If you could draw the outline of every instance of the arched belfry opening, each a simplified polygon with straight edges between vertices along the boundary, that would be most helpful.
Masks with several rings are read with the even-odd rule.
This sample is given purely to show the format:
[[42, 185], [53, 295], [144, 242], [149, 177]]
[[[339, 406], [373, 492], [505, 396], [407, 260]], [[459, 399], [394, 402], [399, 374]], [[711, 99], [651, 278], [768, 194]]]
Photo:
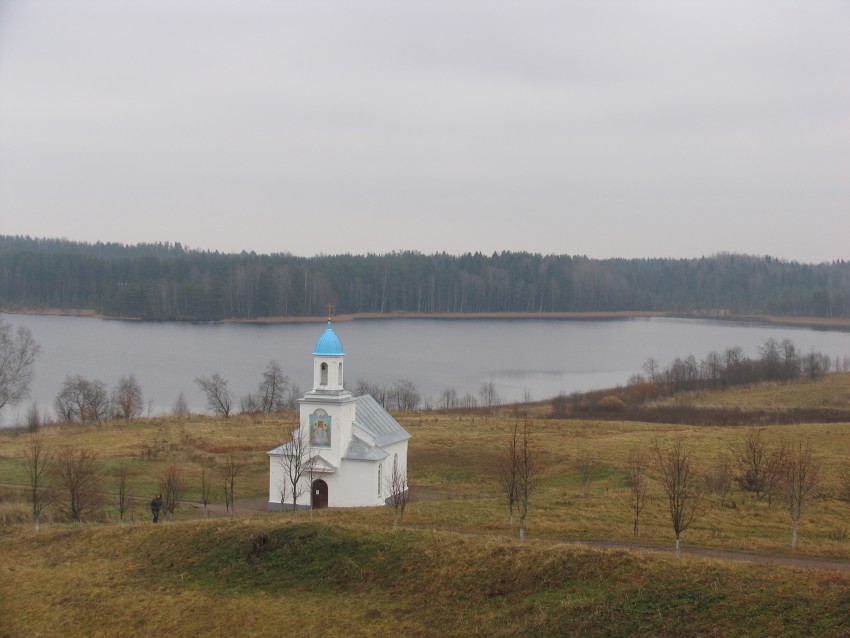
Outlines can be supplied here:
[[321, 368], [320, 385], [324, 386], [328, 385], [328, 365], [325, 361], [321, 363]]

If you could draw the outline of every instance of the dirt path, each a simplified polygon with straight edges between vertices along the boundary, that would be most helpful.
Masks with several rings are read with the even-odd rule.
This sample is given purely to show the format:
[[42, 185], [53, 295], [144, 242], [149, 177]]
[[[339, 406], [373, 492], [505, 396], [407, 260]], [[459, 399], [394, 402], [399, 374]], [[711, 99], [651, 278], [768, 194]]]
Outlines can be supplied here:
[[[726, 560], [769, 565], [779, 565], [805, 569], [818, 569], [835, 571], [850, 572], [850, 560], [825, 559], [745, 552], [681, 545], [680, 550], [681, 555], [720, 560]], [[674, 555], [675, 547], [615, 541], [571, 539], [544, 539], [529, 539], [529, 542], [542, 543], [552, 543], [594, 548], [667, 555]], [[248, 500], [237, 500], [236, 509], [237, 515], [248, 515], [267, 512], [267, 502], [261, 498]], [[490, 532], [471, 532], [463, 530], [423, 528], [408, 526], [407, 529], [422, 531], [444, 531], [468, 535], [495, 536], [506, 538], [514, 538], [507, 534], [494, 534]], [[218, 515], [224, 516], [224, 506], [220, 505]]]
[[[682, 545], [680, 551], [682, 555], [718, 560], [725, 560], [768, 565], [778, 565], [803, 569], [817, 569], [833, 571], [850, 572], [850, 560], [826, 559], [746, 552]], [[535, 543], [550, 543], [614, 550], [665, 555], [673, 555], [675, 551], [674, 547], [649, 544], [602, 540], [529, 538], [526, 542]], [[235, 506], [235, 516], [239, 517], [267, 513], [267, 499], [262, 497], [248, 499], [237, 499]], [[474, 532], [447, 528], [441, 529], [406, 526], [404, 528], [419, 531], [440, 531], [472, 536], [496, 536], [507, 539], [516, 537], [512, 535], [489, 532]], [[207, 516], [211, 518], [220, 518], [229, 516], [223, 503], [216, 503], [207, 505]], [[203, 503], [182, 500], [183, 505], [191, 507], [203, 518]], [[27, 490], [28, 485], [11, 483], [0, 483], [0, 488]], [[130, 496], [133, 500], [146, 501], [148, 497]]]

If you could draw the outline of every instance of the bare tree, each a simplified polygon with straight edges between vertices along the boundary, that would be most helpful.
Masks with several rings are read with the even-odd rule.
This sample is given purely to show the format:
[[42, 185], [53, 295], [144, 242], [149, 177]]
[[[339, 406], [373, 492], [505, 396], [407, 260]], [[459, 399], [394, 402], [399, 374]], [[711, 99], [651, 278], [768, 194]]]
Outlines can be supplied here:
[[61, 419], [67, 422], [78, 421], [82, 423], [107, 419], [110, 413], [110, 403], [106, 386], [101, 380], [88, 380], [78, 374], [66, 378], [55, 401], [55, 407]]
[[519, 421], [515, 420], [508, 440], [505, 447], [505, 452], [499, 458], [498, 474], [500, 487], [507, 500], [510, 524], [514, 524], [514, 510], [517, 503], [518, 496], [519, 456], [521, 433]]
[[34, 528], [36, 532], [40, 530], [40, 516], [46, 500], [46, 473], [49, 456], [49, 452], [43, 432], [35, 431], [29, 436], [24, 449], [24, 463], [29, 482], [30, 499], [32, 510]]
[[13, 335], [12, 325], [0, 319], [0, 411], [7, 405], [16, 405], [29, 396], [29, 388], [33, 374], [35, 360], [40, 351], [40, 347], [33, 338], [29, 329], [20, 326]]
[[142, 413], [144, 408], [144, 401], [141, 387], [134, 374], [129, 374], [121, 377], [113, 391], [113, 402], [115, 406], [117, 416], [128, 420], [139, 417]]
[[599, 463], [595, 456], [590, 452], [586, 450], [579, 451], [573, 460], [573, 467], [578, 471], [583, 490], [583, 495], [585, 498], [589, 496], [590, 484], [593, 477], [599, 469]]
[[399, 465], [396, 458], [394, 461], [392, 471], [386, 476], [385, 483], [385, 487], [388, 494], [387, 500], [394, 510], [393, 529], [397, 529], [398, 523], [402, 517], [410, 497], [410, 487], [408, 481], [406, 468]]
[[421, 401], [421, 396], [412, 381], [405, 379], [401, 379], [395, 382], [391, 391], [392, 403], [397, 410], [415, 410], [419, 405]]
[[630, 508], [634, 514], [633, 531], [633, 537], [639, 537], [639, 522], [640, 516], [645, 507], [647, 500], [648, 483], [644, 458], [645, 455], [636, 451], [631, 451], [627, 464], [627, 480], [629, 487], [629, 500]]
[[219, 468], [219, 473], [224, 485], [224, 491], [226, 510], [231, 518], [235, 515], [235, 481], [242, 472], [244, 465], [234, 454], [229, 454]]
[[184, 393], [181, 391], [172, 407], [172, 414], [179, 418], [186, 418], [189, 414], [189, 408]]
[[65, 448], [58, 452], [53, 466], [54, 482], [61, 495], [58, 500], [60, 510], [66, 518], [73, 522], [82, 523], [85, 518], [96, 513], [103, 504], [99, 490], [99, 470], [96, 453], [89, 449], [81, 448], [77, 449]]
[[130, 504], [130, 500], [128, 492], [128, 487], [129, 469], [125, 463], [120, 463], [116, 469], [117, 493], [117, 504], [120, 522], [124, 522], [124, 516], [129, 509]]
[[676, 439], [672, 447], [663, 449], [656, 442], [655, 453], [660, 481], [668, 500], [669, 511], [676, 538], [676, 556], [680, 556], [680, 536], [697, 518], [701, 503], [702, 493], [697, 482], [695, 469], [690, 455], [681, 440]]
[[747, 432], [741, 446], [734, 451], [737, 463], [737, 470], [736, 481], [743, 490], [755, 493], [757, 498], [761, 498], [765, 485], [765, 475], [768, 459], [768, 450], [762, 435], [762, 428], [751, 428]]
[[500, 403], [500, 398], [495, 383], [492, 381], [485, 381], [479, 389], [479, 393], [478, 394], [482, 405], [489, 409], [498, 406]]
[[208, 408], [213, 414], [227, 418], [229, 417], [231, 411], [232, 401], [232, 396], [227, 386], [227, 381], [221, 377], [218, 373], [214, 373], [211, 378], [205, 377], [196, 378], [196, 382], [206, 397]]
[[208, 475], [207, 476], [206, 468], [201, 468], [200, 485], [200, 493], [201, 501], [204, 507], [204, 518], [208, 518], [208, 507], [211, 497], [212, 484]]
[[[294, 430], [290, 442], [284, 447], [283, 454], [277, 458], [283, 471], [285, 486], [281, 487], [282, 493], [286, 491], [291, 499], [293, 521], [297, 516], [297, 502], [300, 496], [307, 490], [311, 489], [312, 481], [310, 486], [305, 486], [305, 478], [309, 479], [312, 472], [312, 464], [309, 434], [306, 427], [300, 427]], [[310, 502], [312, 508], [312, 494], [310, 494]]]
[[792, 550], [796, 550], [797, 540], [797, 527], [803, 511], [806, 499], [811, 495], [817, 486], [820, 469], [820, 462], [812, 453], [809, 443], [799, 441], [795, 444], [788, 446], [786, 457], [784, 477], [784, 489], [790, 516], [792, 520], [792, 535], [791, 546]]
[[179, 468], [173, 465], [169, 465], [160, 475], [159, 480], [159, 492], [162, 496], [164, 514], [170, 516], [172, 523], [174, 519], [174, 512], [187, 488], [186, 482]]
[[530, 502], [530, 497], [539, 482], [540, 460], [539, 454], [532, 440], [531, 420], [525, 419], [519, 440], [517, 486], [517, 501], [519, 520], [519, 536], [520, 542], [524, 541], [525, 522]]
[[439, 407], [443, 409], [455, 409], [458, 405], [458, 400], [457, 391], [453, 388], [446, 388], [439, 394]]
[[259, 386], [257, 394], [257, 401], [260, 411], [267, 413], [280, 412], [285, 409], [286, 395], [289, 384], [289, 380], [287, 376], [283, 374], [280, 364], [276, 360], [271, 360], [263, 374], [263, 379]]
[[720, 498], [720, 507], [724, 507], [726, 500], [731, 493], [732, 489], [733, 472], [731, 464], [727, 456], [723, 456], [716, 461], [706, 473], [704, 479], [704, 484], [707, 491], [714, 494]]
[[643, 363], [642, 367], [647, 376], [647, 379], [652, 382], [657, 382], [660, 377], [660, 366], [657, 360], [651, 357]]
[[772, 507], [773, 496], [782, 490], [784, 482], [790, 448], [785, 445], [780, 445], [779, 447], [768, 454], [764, 472], [764, 493], [767, 497], [768, 501], [768, 508]]
[[26, 417], [27, 429], [31, 432], [37, 432], [43, 423], [43, 419], [37, 403], [33, 402], [27, 411]]

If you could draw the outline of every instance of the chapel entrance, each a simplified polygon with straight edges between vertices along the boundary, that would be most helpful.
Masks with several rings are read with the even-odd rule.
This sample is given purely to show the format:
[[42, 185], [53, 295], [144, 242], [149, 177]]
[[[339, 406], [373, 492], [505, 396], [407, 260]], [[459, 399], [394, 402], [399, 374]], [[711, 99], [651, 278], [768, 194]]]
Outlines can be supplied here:
[[319, 509], [328, 507], [328, 485], [324, 480], [318, 479], [312, 483], [312, 507], [315, 509]]

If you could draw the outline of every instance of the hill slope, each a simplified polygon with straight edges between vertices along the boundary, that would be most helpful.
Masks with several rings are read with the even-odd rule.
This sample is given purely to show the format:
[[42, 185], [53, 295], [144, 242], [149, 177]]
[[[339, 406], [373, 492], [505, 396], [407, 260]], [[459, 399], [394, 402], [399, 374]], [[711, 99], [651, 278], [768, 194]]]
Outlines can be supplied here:
[[552, 635], [839, 635], [850, 622], [850, 575], [664, 557], [533, 543], [522, 546], [510, 541], [421, 532], [378, 533], [353, 527], [310, 523], [292, 524], [276, 516], [237, 521], [187, 522], [160, 525], [54, 528], [37, 535], [22, 527], [2, 529], [0, 539], [3, 555], [17, 557], [0, 565], [0, 635], [128, 636], [267, 635], [541, 636]]

